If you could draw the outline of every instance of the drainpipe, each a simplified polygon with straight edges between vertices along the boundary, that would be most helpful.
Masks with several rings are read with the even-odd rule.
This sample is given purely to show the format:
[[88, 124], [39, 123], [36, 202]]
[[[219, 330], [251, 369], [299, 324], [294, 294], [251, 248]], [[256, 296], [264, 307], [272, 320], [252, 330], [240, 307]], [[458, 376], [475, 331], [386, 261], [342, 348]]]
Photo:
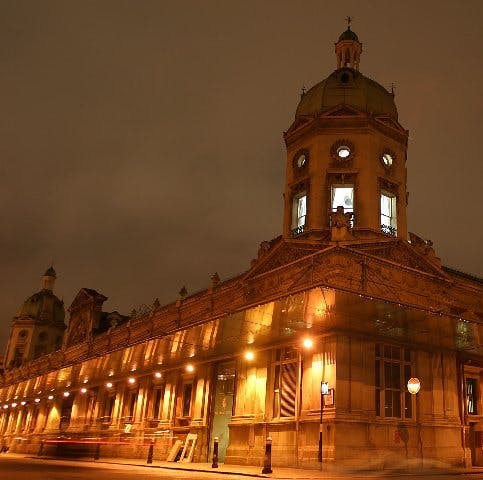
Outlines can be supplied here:
[[466, 456], [467, 454], [466, 450], [465, 429], [465, 409], [464, 378], [464, 365], [459, 355], [457, 355], [457, 374], [458, 390], [459, 410], [461, 426], [461, 442], [463, 450], [463, 466], [467, 467], [466, 466], [467, 460]]

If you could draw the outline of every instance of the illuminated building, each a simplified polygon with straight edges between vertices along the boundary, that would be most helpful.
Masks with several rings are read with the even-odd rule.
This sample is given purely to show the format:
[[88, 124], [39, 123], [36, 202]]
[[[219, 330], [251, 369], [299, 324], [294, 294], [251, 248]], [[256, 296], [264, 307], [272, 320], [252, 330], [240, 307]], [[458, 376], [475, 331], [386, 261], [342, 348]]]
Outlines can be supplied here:
[[[0, 381], [0, 430], [2, 441], [14, 451], [37, 452], [41, 441], [67, 435], [71, 439], [100, 438], [104, 456], [146, 457], [148, 446], [142, 444], [154, 438], [154, 459], [166, 459], [174, 441], [196, 433], [195, 461], [208, 462], [215, 435], [220, 439], [220, 462], [261, 465], [267, 435], [272, 438], [273, 465], [316, 466], [321, 462], [361, 466], [401, 465], [405, 462], [437, 460], [454, 464], [483, 464], [480, 383], [483, 370], [483, 351], [480, 343], [483, 317], [483, 280], [443, 267], [430, 242], [407, 231], [406, 163], [408, 132], [399, 122], [393, 94], [359, 72], [362, 45], [349, 27], [336, 44], [337, 70], [302, 95], [293, 122], [284, 135], [287, 155], [283, 235], [261, 243], [257, 257], [244, 274], [222, 282], [215, 273], [208, 289], [190, 296], [183, 288], [177, 301], [163, 307], [157, 303], [129, 317], [101, 311], [106, 297], [91, 289], [82, 288], [69, 308], [70, 318], [61, 349], [40, 357], [9, 363], [18, 338], [15, 319], [6, 358], [6, 370]], [[420, 380], [420, 390], [412, 395], [406, 385], [412, 377]]]

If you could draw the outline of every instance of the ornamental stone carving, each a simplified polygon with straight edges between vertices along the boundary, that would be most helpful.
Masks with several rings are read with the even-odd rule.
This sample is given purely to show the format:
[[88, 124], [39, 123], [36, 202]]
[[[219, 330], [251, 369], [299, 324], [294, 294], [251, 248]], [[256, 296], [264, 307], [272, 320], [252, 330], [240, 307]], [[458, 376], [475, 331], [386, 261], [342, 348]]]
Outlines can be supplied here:
[[338, 241], [351, 240], [355, 238], [351, 232], [352, 228], [351, 221], [353, 216], [353, 212], [348, 212], [344, 213], [344, 206], [338, 206], [336, 212], [331, 213], [330, 217], [331, 221], [331, 241]]

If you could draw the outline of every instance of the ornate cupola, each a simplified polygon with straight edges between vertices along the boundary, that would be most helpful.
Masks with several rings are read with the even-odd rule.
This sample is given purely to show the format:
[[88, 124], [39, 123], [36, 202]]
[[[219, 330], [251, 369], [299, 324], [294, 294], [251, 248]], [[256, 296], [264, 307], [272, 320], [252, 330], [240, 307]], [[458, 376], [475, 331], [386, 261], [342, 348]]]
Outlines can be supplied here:
[[57, 275], [52, 265], [43, 273], [40, 291], [28, 297], [23, 303], [17, 315], [13, 318], [10, 335], [5, 356], [5, 365], [7, 369], [19, 366], [42, 355], [55, 351], [61, 347], [65, 328], [64, 318], [65, 314], [63, 302], [52, 292]]
[[406, 202], [406, 159], [408, 132], [398, 123], [398, 114], [394, 99], [394, 94], [375, 81], [358, 72], [362, 45], [348, 23], [348, 28], [340, 36], [335, 49], [338, 68], [326, 78], [302, 94], [296, 110], [294, 121], [284, 136], [287, 152], [284, 222], [284, 237], [289, 238], [328, 241], [362, 241], [383, 239], [387, 237], [407, 238]]
[[351, 22], [351, 17], [347, 17], [348, 27], [339, 37], [338, 41], [335, 45], [335, 49], [337, 64], [337, 68], [348, 67], [359, 71], [360, 56], [362, 52], [362, 45], [359, 41], [357, 35], [352, 31], [350, 26]]

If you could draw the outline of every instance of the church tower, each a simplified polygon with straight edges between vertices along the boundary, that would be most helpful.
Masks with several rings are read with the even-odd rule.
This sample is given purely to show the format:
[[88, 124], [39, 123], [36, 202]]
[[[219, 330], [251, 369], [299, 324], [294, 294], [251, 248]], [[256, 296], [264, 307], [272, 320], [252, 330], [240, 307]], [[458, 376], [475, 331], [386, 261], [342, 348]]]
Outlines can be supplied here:
[[362, 45], [357, 36], [351, 29], [350, 25], [340, 36], [335, 46], [337, 69], [302, 95], [296, 110], [294, 122], [284, 135], [287, 151], [284, 220], [283, 237], [327, 241], [377, 241], [391, 236], [407, 240], [406, 209], [407, 205], [406, 164], [408, 133], [399, 123], [393, 94], [378, 83], [359, 72]]
[[49, 267], [42, 277], [41, 290], [28, 298], [23, 304], [18, 314], [13, 318], [10, 335], [4, 361], [5, 369], [17, 367], [38, 357], [61, 348], [63, 335], [66, 327], [64, 321], [65, 314], [63, 302], [58, 297], [54, 295], [53, 290], [56, 278], [56, 273], [53, 267]]

